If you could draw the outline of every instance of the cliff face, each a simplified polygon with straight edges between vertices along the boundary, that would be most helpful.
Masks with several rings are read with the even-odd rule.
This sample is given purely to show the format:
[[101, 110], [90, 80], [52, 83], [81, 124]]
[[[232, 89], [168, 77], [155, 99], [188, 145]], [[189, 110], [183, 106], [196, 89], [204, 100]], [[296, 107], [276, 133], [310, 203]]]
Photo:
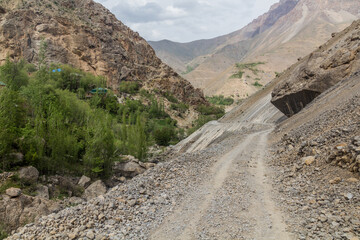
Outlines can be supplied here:
[[272, 94], [272, 103], [287, 116], [291, 116], [301, 110], [317, 96], [337, 83], [360, 71], [360, 19], [338, 34], [333, 34], [333, 38], [323, 45], [316, 51], [312, 53], [287, 70], [281, 77], [281, 83], [274, 90]]
[[5, 0], [0, 3], [0, 62], [4, 61], [8, 55], [12, 59], [24, 58], [29, 62], [37, 64], [42, 43], [45, 42], [47, 46], [45, 53], [48, 62], [69, 64], [86, 71], [107, 77], [109, 87], [116, 90], [122, 80], [140, 81], [144, 87], [156, 88], [173, 93], [177, 98], [191, 104], [197, 104], [205, 102], [202, 92], [193, 88], [191, 84], [182, 78], [169, 67], [161, 62], [156, 56], [154, 51], [138, 33], [134, 32], [118, 20], [106, 9], [101, 5], [90, 0], [59, 0], [55, 1], [45, 0], [10, 0]]

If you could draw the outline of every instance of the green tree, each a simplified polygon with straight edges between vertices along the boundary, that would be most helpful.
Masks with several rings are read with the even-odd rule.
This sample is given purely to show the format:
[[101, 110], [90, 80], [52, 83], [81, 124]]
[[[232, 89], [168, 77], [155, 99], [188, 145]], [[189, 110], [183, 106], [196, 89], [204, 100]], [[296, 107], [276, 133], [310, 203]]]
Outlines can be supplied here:
[[2, 170], [6, 170], [14, 163], [9, 154], [13, 151], [19, 148], [18, 144], [21, 133], [21, 129], [25, 124], [25, 116], [24, 101], [19, 94], [19, 93], [11, 89], [5, 88], [0, 91], [0, 158]]
[[104, 111], [98, 109], [93, 112], [92, 119], [88, 131], [86, 153], [84, 157], [85, 163], [92, 174], [93, 175], [102, 177], [107, 178], [111, 173], [111, 169], [114, 158], [115, 148], [115, 138], [111, 129], [111, 122], [110, 115], [106, 115]]
[[0, 79], [5, 82], [8, 88], [15, 91], [19, 91], [19, 89], [23, 86], [27, 85], [29, 79], [27, 74], [24, 68], [26, 64], [25, 61], [22, 60], [16, 63], [17, 62], [13, 62], [8, 58], [7, 58], [5, 63], [0, 69]]

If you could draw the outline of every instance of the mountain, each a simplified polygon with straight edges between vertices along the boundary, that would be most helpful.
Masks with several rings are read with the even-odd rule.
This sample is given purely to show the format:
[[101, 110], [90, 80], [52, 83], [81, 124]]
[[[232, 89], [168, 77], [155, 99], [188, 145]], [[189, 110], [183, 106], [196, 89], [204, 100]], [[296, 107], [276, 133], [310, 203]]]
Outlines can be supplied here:
[[356, 21], [343, 31], [333, 36], [326, 44], [322, 45], [315, 51], [301, 60], [286, 71], [280, 77], [280, 84], [274, 90], [272, 94], [272, 103], [281, 111], [286, 115], [290, 117], [299, 112], [318, 96], [341, 81], [345, 81], [350, 78], [358, 78], [360, 71], [360, 20]]
[[[260, 85], [266, 84], [270, 81], [279, 73], [283, 71], [302, 57], [313, 51], [321, 44], [330, 38], [332, 33], [341, 31], [355, 20], [360, 17], [360, 2], [356, 0], [336, 1], [320, 0], [282, 0], [278, 3], [273, 5], [268, 12], [256, 19], [240, 30], [214, 39], [196, 41], [189, 43], [177, 43], [166, 41], [150, 42], [158, 56], [188, 79], [193, 85], [202, 89], [206, 95], [214, 95], [223, 94], [228, 96], [233, 95], [237, 98], [243, 98], [259, 89]], [[255, 69], [244, 68], [244, 63], [259, 63]], [[237, 68], [234, 63], [241, 63]], [[239, 72], [245, 72], [238, 76]]]
[[156, 56], [154, 51], [143, 38], [122, 23], [108, 10], [101, 5], [91, 0], [81, 0], [77, 1], [69, 0], [46, 1], [30, 0], [3, 0], [0, 5], [0, 63], [3, 63], [8, 56], [13, 59], [23, 58], [31, 63], [38, 64], [43, 54], [48, 63], [59, 63], [68, 64], [85, 71], [106, 77], [108, 87], [117, 92], [121, 81], [136, 81], [146, 89], [159, 90], [171, 93], [180, 100], [193, 105], [206, 103], [202, 92], [194, 87], [165, 64]]

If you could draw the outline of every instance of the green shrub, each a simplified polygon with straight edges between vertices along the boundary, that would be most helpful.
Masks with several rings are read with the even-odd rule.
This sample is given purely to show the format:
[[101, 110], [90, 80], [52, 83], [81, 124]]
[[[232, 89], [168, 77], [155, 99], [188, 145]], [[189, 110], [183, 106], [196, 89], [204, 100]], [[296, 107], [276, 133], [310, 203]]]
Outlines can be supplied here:
[[223, 105], [228, 106], [233, 104], [234, 103], [234, 99], [230, 97], [225, 98], [223, 95], [218, 95], [220, 96], [216, 96], [206, 97], [206, 99], [211, 103], [217, 105]]
[[254, 82], [253, 86], [257, 87], [261, 87], [264, 86], [257, 81], [255, 81], [255, 84]]
[[163, 95], [167, 100], [173, 103], [177, 103], [179, 102], [177, 98], [172, 94], [168, 92], [165, 92]]
[[154, 131], [154, 137], [156, 144], [157, 144], [161, 146], [168, 146], [171, 140], [175, 135], [175, 132], [173, 128], [169, 127], [161, 127], [163, 128], [159, 128]]
[[170, 107], [173, 110], [181, 112], [179, 113], [184, 113], [189, 109], [189, 105], [186, 104], [181, 102], [182, 103], [175, 104], [177, 103], [172, 103]]
[[130, 81], [122, 81], [119, 86], [119, 91], [122, 92], [130, 94], [134, 94], [138, 92], [140, 88], [140, 84], [136, 82]]
[[195, 109], [202, 115], [214, 115], [218, 117], [218, 118], [222, 117], [225, 113], [225, 110], [222, 108], [210, 105], [200, 105]]

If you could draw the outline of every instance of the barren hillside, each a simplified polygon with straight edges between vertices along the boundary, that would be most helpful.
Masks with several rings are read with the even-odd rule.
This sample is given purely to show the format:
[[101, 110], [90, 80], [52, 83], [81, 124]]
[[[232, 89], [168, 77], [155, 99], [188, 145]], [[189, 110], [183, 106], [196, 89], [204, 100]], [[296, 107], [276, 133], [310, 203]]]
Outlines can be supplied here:
[[[286, 0], [274, 5], [270, 10], [239, 31], [214, 39], [197, 41], [185, 44], [171, 44], [190, 56], [195, 55], [192, 59], [176, 59], [177, 51], [173, 52], [171, 46], [163, 48], [161, 43], [151, 43], [160, 58], [178, 70], [184, 71], [187, 65], [195, 69], [184, 76], [197, 87], [203, 89], [206, 95], [223, 94], [227, 96], [234, 95], [235, 98], [245, 98], [261, 88], [254, 86], [256, 81], [263, 85], [275, 78], [276, 72], [280, 73], [297, 61], [297, 59], [306, 55], [313, 51], [320, 45], [331, 37], [332, 33], [341, 31], [359, 17], [360, 2], [355, 0], [347, 1], [326, 1], [302, 0], [298, 1]], [[265, 62], [266, 63], [258, 67], [259, 72], [255, 74], [247, 69], [241, 77], [231, 77], [239, 71], [235, 66], [236, 62], [247, 63]], [[193, 54], [201, 42], [209, 48], [205, 54]], [[184, 63], [181, 69], [177, 63]], [[171, 63], [175, 59], [177, 64]]]

